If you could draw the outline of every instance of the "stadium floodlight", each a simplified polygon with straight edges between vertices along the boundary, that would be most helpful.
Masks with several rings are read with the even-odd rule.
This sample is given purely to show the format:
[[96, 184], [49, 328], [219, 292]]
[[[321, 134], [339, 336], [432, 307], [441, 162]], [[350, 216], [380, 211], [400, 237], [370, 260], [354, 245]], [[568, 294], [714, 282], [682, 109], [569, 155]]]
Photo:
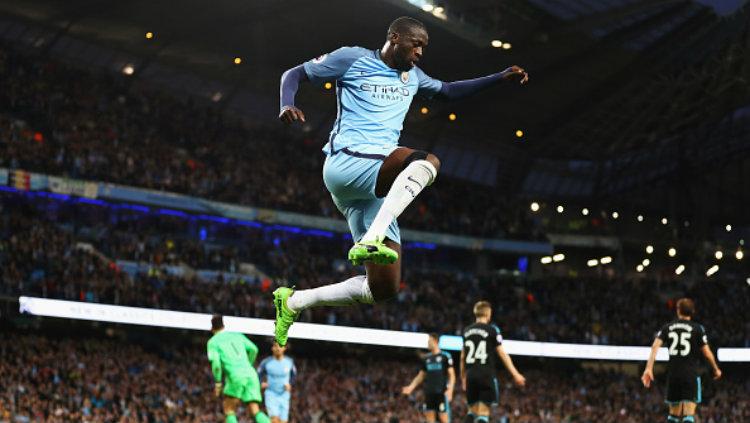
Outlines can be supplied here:
[[455, 121], [457, 119], [457, 115], [454, 113], [450, 113], [448, 117], [450, 121]]
[[420, 111], [422, 114], [426, 114], [429, 113], [429, 108], [427, 107], [422, 107], [420, 110]]
[[587, 261], [587, 262], [588, 267], [594, 267], [598, 265], [599, 263], [598, 259], [591, 259]]
[[518, 129], [517, 131], [516, 129], [515, 135], [518, 139], [519, 138], [523, 137], [524, 133], [522, 130]]
[[714, 255], [717, 260], [721, 260], [723, 257], [723, 252], [721, 250], [717, 250]]
[[587, 208], [583, 208], [582, 211], [582, 215], [587, 216], [589, 213], [589, 209]]
[[122, 73], [129, 76], [134, 74], [134, 66], [131, 64], [126, 64], [122, 69]]
[[503, 44], [504, 43], [500, 40], [499, 40], [496, 39], [491, 41], [491, 46], [495, 48], [501, 48]]
[[725, 229], [727, 232], [731, 232], [732, 228], [732, 225], [731, 224], [727, 224], [725, 227]]
[[644, 268], [645, 267], [641, 264], [637, 265], [636, 268], [637, 272], [643, 272]]
[[619, 213], [617, 211], [613, 211], [611, 215], [614, 220], [615, 218], [615, 220], [619, 218]]
[[555, 254], [552, 258], [554, 262], [560, 262], [564, 260], [565, 259], [565, 255], [561, 253], [557, 253], [559, 254]]
[[668, 223], [668, 219], [665, 217], [664, 216], [661, 220], [661, 222], [663, 225], [667, 225]]
[[552, 263], [553, 259], [551, 256], [546, 256], [542, 257], [541, 260], [540, 260], [542, 264], [547, 264]]
[[564, 211], [564, 206], [560, 205], [558, 205], [556, 209], [558, 213], [563, 213]]
[[532, 212], [535, 212], [539, 211], [540, 207], [539, 203], [535, 202], [533, 202], [530, 204], [530, 208]]
[[674, 247], [670, 247], [668, 250], [668, 253], [669, 257], [675, 257], [677, 253], [677, 251]]
[[153, 32], [149, 31], [145, 33], [145, 38], [148, 39], [152, 39], [154, 36]]
[[600, 263], [603, 264], [608, 264], [612, 263], [613, 260], [611, 256], [605, 256], [600, 259]]
[[[212, 314], [196, 313], [71, 301], [21, 296], [19, 300], [19, 312], [38, 316], [147, 326], [209, 331]], [[315, 324], [300, 322], [291, 327], [290, 338], [422, 349], [427, 347], [428, 334], [422, 333]], [[646, 361], [652, 348], [648, 346], [623, 346], [521, 341], [505, 339], [503, 344], [509, 354], [538, 357], [632, 361]], [[273, 320], [265, 319], [225, 316], [224, 321], [227, 330], [240, 332], [250, 335], [273, 336]], [[720, 361], [750, 361], [750, 348], [719, 348], [718, 353]], [[450, 351], [460, 351], [463, 347], [463, 337], [454, 335], [441, 335], [439, 341], [439, 348]], [[661, 348], [657, 354], [657, 361], [668, 361], [668, 348]]]
[[676, 268], [675, 273], [676, 275], [680, 275], [684, 272], [685, 268], [685, 266], [681, 264]]
[[654, 247], [651, 245], [647, 245], [646, 248], [646, 253], [648, 254], [652, 254], [654, 250]]
[[324, 88], [327, 90], [328, 90], [332, 89], [333, 85], [331, 82], [327, 82], [324, 84]]
[[235, 57], [233, 60], [234, 64], [236, 65], [240, 65], [242, 63], [242, 59], [239, 57]]
[[644, 218], [643, 215], [638, 215], [637, 217], [637, 221], [639, 222], [643, 222]]
[[650, 259], [646, 258], [642, 261], [643, 262], [641, 263], [644, 267], [648, 267], [649, 266], [651, 262], [650, 263]]
[[706, 273], [706, 276], [710, 277], [711, 276], [717, 272], [718, 272], [719, 268], [719, 266], [718, 265], [714, 265], [708, 269]]
[[742, 260], [744, 257], [744, 252], [740, 249], [738, 249], [735, 254], [736, 259], [738, 260]]
[[211, 100], [214, 102], [220, 102], [223, 97], [223, 95], [219, 90], [212, 95]]
[[512, 45], [509, 43], [506, 42], [502, 44], [502, 48], [505, 50], [508, 50], [512, 48]]
[[422, 5], [422, 10], [426, 12], [432, 12], [434, 9], [435, 8], [433, 4], [427, 3], [426, 3]]
[[749, 276], [746, 280], [746, 282], [749, 286], [750, 284], [750, 278]]

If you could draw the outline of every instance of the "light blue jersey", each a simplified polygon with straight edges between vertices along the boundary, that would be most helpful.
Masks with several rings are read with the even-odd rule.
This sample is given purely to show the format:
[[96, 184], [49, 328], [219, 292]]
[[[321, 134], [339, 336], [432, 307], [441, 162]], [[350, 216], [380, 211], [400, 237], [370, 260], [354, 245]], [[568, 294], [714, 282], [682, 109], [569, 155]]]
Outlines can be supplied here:
[[291, 358], [285, 356], [279, 361], [272, 356], [264, 359], [261, 363], [258, 369], [259, 377], [262, 383], [265, 377], [268, 384], [267, 391], [271, 391], [278, 394], [285, 393], [285, 384], [291, 384], [296, 374], [296, 368]]
[[289, 421], [289, 405], [291, 397], [290, 392], [285, 389], [285, 385], [293, 383], [297, 371], [292, 359], [288, 357], [283, 357], [280, 361], [271, 356], [263, 360], [258, 368], [258, 372], [261, 382], [265, 381], [269, 384], [265, 391], [264, 401], [269, 417], [275, 417], [284, 422]]
[[314, 83], [336, 80], [337, 118], [324, 151], [330, 155], [343, 151], [350, 155], [373, 158], [382, 158], [388, 155], [397, 147], [405, 116], [416, 93], [430, 98], [441, 90], [442, 82], [429, 77], [420, 69], [416, 67], [405, 73], [391, 68], [382, 61], [379, 50], [371, 50], [360, 47], [343, 47], [330, 53], [304, 63], [304, 69], [309, 80]]

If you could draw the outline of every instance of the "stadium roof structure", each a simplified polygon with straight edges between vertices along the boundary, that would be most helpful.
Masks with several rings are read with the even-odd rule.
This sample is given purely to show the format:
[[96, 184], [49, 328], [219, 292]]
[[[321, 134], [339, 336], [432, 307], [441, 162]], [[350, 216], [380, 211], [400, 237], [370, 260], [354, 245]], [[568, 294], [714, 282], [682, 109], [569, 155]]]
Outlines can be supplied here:
[[[421, 66], [436, 78], [451, 80], [487, 74], [517, 62], [531, 71], [531, 85], [489, 91], [456, 103], [416, 103], [430, 107], [428, 113], [411, 112], [405, 136], [417, 134], [431, 141], [425, 147], [435, 149], [450, 145], [496, 156], [497, 181], [492, 185], [525, 197], [570, 199], [600, 204], [626, 204], [666, 212], [688, 210], [714, 222], [747, 222], [750, 190], [736, 189], [750, 176], [748, 134], [750, 110], [750, 25], [750, 8], [741, 0], [704, 1], [674, 0], [372, 0], [315, 2], [300, 0], [272, 1], [200, 0], [167, 1], [133, 0], [124, 2], [31, 0], [0, 0], [0, 14], [49, 28], [39, 49], [51, 48], [62, 37], [86, 38], [139, 57], [138, 71], [166, 65], [187, 69], [215, 82], [211, 88], [222, 92], [221, 104], [250, 91], [258, 95], [248, 102], [267, 104], [262, 116], [274, 120], [279, 78], [284, 69], [344, 45], [381, 46], [388, 22], [404, 13], [426, 21], [432, 38]], [[322, 111], [312, 130], [323, 136], [335, 114], [331, 90], [306, 90], [299, 102]], [[501, 41], [510, 48], [494, 48], [491, 40]], [[449, 112], [459, 115], [455, 122], [447, 119]], [[234, 57], [242, 58], [242, 65], [234, 65]]]

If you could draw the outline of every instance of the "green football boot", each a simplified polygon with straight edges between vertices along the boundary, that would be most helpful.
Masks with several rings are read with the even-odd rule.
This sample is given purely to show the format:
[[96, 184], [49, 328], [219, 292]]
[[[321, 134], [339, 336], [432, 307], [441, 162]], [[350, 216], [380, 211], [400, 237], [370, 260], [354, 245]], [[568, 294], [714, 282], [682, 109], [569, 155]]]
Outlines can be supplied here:
[[353, 247], [349, 250], [348, 257], [352, 264], [356, 265], [360, 265], [366, 262], [370, 262], [381, 265], [385, 265], [395, 263], [398, 259], [398, 253], [384, 244], [383, 240], [377, 239], [376, 240], [366, 241], [362, 241], [355, 243]]
[[286, 287], [279, 287], [273, 292], [274, 300], [274, 305], [276, 310], [275, 331], [275, 340], [282, 347], [286, 345], [287, 341], [289, 329], [299, 315], [287, 307], [288, 298], [292, 295], [294, 289]]

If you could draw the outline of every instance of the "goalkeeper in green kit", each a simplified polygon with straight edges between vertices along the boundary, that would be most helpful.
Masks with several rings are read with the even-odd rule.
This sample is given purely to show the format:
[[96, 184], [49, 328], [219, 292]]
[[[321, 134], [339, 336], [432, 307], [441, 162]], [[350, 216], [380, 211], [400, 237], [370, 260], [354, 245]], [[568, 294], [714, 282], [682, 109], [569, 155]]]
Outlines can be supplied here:
[[[256, 371], [253, 366], [259, 348], [243, 334], [224, 331], [223, 319], [221, 315], [213, 315], [211, 322], [211, 331], [213, 335], [207, 344], [208, 358], [210, 362], [215, 382], [215, 388], [214, 392], [217, 398], [224, 392], [223, 408], [226, 418], [226, 423], [237, 423], [236, 411], [241, 401], [249, 404], [248, 408], [257, 423], [270, 423], [270, 418], [259, 408], [262, 402], [260, 382]], [[224, 382], [222, 385], [222, 376], [224, 376]]]

